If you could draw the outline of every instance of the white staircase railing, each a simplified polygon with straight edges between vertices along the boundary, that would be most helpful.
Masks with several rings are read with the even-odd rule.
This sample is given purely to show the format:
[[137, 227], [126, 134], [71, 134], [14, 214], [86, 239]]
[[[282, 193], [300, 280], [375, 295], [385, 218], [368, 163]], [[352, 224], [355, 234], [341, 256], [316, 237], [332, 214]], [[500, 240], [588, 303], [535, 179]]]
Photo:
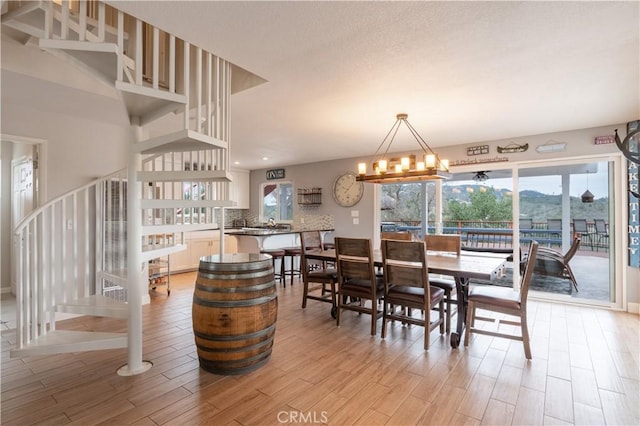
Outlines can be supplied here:
[[[15, 264], [18, 349], [22, 348], [33, 340], [55, 330], [56, 306], [92, 296], [109, 294], [108, 275], [109, 271], [115, 277], [121, 266], [126, 246], [126, 237], [122, 230], [126, 228], [126, 217], [123, 213], [124, 201], [123, 187], [126, 183], [124, 172], [120, 171], [71, 191], [50, 201], [27, 216], [15, 229], [14, 251], [17, 260]], [[126, 291], [124, 284], [127, 280], [120, 280], [117, 285]]]
[[[56, 311], [96, 315], [107, 313], [119, 318], [128, 318], [127, 343], [117, 336], [104, 336], [106, 343], [78, 345], [67, 349], [92, 350], [127, 346], [129, 364], [121, 374], [137, 374], [142, 371], [142, 328], [141, 301], [143, 268], [147, 261], [184, 249], [180, 235], [186, 231], [210, 228], [224, 223], [224, 207], [231, 207], [229, 160], [230, 94], [261, 84], [265, 80], [221, 58], [102, 2], [94, 0], [61, 1], [2, 2], [2, 24], [36, 38], [40, 48], [68, 59], [118, 90], [131, 121], [134, 134], [127, 169], [86, 185], [51, 201], [24, 220], [16, 229], [18, 319], [18, 349], [55, 330]], [[142, 140], [144, 126], [170, 114], [183, 114], [176, 131]], [[128, 301], [126, 313], [118, 312], [112, 301]], [[89, 307], [79, 298], [108, 297]]]

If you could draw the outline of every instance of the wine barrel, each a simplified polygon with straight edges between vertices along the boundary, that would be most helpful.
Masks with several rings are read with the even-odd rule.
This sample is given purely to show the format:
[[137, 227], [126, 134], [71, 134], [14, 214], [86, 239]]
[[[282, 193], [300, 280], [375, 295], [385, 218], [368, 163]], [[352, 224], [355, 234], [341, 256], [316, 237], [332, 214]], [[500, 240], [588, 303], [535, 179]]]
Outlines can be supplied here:
[[192, 308], [192, 318], [196, 347], [201, 368], [212, 373], [227, 375], [247, 373], [259, 368], [268, 361], [272, 351], [277, 315], [277, 291], [271, 257], [261, 254], [238, 253], [209, 256], [201, 258], [194, 292]]

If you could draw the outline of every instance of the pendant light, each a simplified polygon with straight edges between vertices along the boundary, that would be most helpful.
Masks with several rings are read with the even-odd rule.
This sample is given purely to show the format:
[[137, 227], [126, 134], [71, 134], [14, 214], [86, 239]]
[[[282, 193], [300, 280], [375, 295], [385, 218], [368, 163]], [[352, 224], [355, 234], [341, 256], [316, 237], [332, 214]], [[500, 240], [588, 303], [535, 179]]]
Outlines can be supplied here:
[[590, 192], [588, 188], [589, 184], [589, 180], [588, 175], [589, 177], [589, 173], [587, 170], [587, 188], [585, 192], [581, 195], [581, 199], [582, 203], [593, 203], [594, 201], [594, 195]]

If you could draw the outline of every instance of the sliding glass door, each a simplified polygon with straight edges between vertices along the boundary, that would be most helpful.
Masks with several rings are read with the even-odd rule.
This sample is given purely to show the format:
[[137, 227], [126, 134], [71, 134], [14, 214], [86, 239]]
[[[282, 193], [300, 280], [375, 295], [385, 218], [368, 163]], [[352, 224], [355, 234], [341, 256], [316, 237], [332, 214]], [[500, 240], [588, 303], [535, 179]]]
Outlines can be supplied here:
[[[464, 247], [474, 247], [502, 252], [513, 252], [513, 245], [519, 241], [521, 259], [525, 259], [529, 242], [536, 239], [543, 248], [535, 267], [532, 291], [541, 297], [561, 300], [574, 299], [596, 303], [609, 304], [615, 300], [614, 206], [614, 162], [605, 159], [540, 165], [526, 164], [503, 169], [458, 172], [448, 180], [413, 183], [381, 185], [380, 208], [380, 231], [410, 231], [417, 240], [427, 233], [452, 233], [461, 235]], [[518, 283], [520, 259], [513, 260], [511, 255], [506, 276], [499, 282], [489, 283], [508, 286]]]

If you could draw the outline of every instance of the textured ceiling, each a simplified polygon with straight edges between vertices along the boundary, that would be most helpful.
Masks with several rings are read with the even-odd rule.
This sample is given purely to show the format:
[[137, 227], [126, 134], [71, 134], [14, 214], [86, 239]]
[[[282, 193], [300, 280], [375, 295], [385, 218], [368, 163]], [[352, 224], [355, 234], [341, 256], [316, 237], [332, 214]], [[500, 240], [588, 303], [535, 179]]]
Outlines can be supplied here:
[[[640, 118], [640, 2], [188, 2], [119, 2], [107, 1], [121, 9], [188, 40], [266, 79], [266, 83], [232, 97], [232, 158], [243, 168], [252, 169], [372, 154], [393, 123], [397, 112], [407, 112], [411, 123], [433, 147], [616, 124]], [[408, 139], [395, 141], [393, 150], [416, 149], [415, 142]]]

